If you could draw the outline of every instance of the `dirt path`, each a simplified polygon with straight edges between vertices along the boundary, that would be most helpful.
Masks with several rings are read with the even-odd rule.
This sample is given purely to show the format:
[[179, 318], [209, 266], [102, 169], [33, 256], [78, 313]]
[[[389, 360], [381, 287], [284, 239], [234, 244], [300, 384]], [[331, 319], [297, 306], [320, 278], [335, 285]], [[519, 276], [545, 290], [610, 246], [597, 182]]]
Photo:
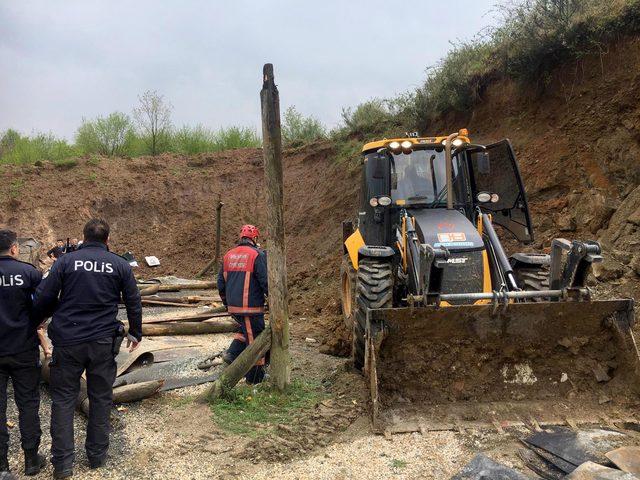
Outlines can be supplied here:
[[[454, 473], [478, 450], [494, 441], [491, 435], [475, 437], [452, 432], [420, 434], [396, 435], [390, 440], [372, 433], [367, 415], [365, 387], [361, 377], [350, 369], [348, 359], [333, 357], [319, 353], [319, 343], [307, 343], [303, 338], [294, 338], [292, 352], [296, 362], [293, 371], [294, 379], [319, 384], [322, 395], [314, 405], [291, 416], [290, 421], [271, 424], [263, 432], [258, 428], [244, 434], [233, 433], [217, 420], [209, 405], [200, 405], [192, 400], [207, 386], [193, 387], [165, 393], [135, 404], [127, 405], [125, 411], [118, 412], [107, 469], [88, 471], [83, 448], [86, 419], [76, 414], [77, 469], [74, 478], [153, 479], [189, 478], [193, 479], [268, 478], [298, 479], [307, 478], [345, 479], [350, 478], [443, 478]], [[41, 413], [44, 433], [41, 451], [48, 453], [50, 443], [48, 434], [50, 403], [47, 391], [43, 388]], [[198, 337], [207, 350], [214, 351], [227, 345], [230, 335]], [[17, 432], [14, 428], [11, 443], [11, 466], [17, 473], [22, 469]], [[8, 420], [17, 423], [17, 415], [11, 402]], [[37, 478], [50, 478], [52, 469], [49, 465]]]

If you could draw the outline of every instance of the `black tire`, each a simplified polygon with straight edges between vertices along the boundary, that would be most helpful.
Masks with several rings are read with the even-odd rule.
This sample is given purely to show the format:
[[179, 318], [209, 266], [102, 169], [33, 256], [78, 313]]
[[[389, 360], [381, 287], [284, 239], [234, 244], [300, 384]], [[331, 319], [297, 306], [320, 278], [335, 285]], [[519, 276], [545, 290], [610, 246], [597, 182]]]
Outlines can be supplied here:
[[357, 283], [356, 306], [354, 314], [353, 331], [353, 344], [352, 348], [354, 367], [359, 370], [363, 369], [365, 361], [366, 343], [365, 339], [366, 331], [366, 315], [367, 309], [389, 308], [393, 306], [393, 280], [392, 267], [390, 263], [374, 259], [365, 258], [360, 260], [357, 275]]
[[341, 283], [341, 306], [343, 318], [348, 331], [352, 330], [354, 320], [356, 305], [356, 279], [357, 275], [350, 258], [348, 254], [345, 254], [342, 260], [340, 273]]
[[549, 276], [549, 268], [545, 265], [536, 266], [530, 265], [513, 268], [514, 272], [519, 288], [525, 291], [537, 291], [548, 290], [550, 285]]

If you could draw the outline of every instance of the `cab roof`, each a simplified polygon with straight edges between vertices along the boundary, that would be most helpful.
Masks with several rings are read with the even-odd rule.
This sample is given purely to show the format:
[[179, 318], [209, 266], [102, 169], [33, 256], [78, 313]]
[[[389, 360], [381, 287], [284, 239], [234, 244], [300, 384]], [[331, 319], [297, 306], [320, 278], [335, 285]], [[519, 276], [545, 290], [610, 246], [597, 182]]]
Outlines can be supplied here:
[[[392, 138], [379, 140], [366, 143], [362, 148], [362, 152], [364, 153], [385, 147], [390, 143], [395, 141], [401, 143], [405, 141], [409, 141], [414, 145], [418, 145], [441, 144], [446, 140], [447, 136], [422, 137], [414, 137]], [[467, 143], [470, 143], [466, 129], [462, 129], [457, 137]]]

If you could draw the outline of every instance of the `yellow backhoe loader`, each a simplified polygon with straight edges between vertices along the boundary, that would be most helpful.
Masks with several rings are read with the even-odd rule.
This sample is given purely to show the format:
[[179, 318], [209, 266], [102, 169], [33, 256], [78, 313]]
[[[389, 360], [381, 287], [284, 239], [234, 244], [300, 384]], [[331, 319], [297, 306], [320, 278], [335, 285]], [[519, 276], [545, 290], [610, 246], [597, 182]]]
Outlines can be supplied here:
[[373, 420], [378, 427], [390, 429], [454, 428], [460, 424], [591, 423], [634, 420], [640, 386], [640, 360], [633, 333], [633, 299], [595, 300], [585, 282], [593, 263], [602, 261], [600, 244], [592, 241], [553, 240], [550, 254], [518, 253], [508, 256], [499, 238], [508, 233], [524, 244], [532, 242], [534, 236], [525, 191], [514, 152], [508, 139], [490, 145], [474, 144], [465, 129], [445, 137], [409, 137], [371, 142], [364, 145], [361, 192], [357, 221], [343, 222], [344, 257], [341, 269], [342, 307], [347, 324], [353, 331], [353, 359], [355, 367], [363, 371], [370, 385]]

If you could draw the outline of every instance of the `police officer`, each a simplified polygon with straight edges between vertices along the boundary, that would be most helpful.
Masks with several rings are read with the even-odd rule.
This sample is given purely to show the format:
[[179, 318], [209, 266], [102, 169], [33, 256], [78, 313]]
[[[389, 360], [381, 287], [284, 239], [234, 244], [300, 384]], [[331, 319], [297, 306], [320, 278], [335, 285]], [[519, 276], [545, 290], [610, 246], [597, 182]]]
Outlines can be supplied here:
[[0, 472], [9, 472], [9, 466], [7, 457], [9, 438], [6, 415], [8, 379], [12, 381], [15, 400], [19, 413], [19, 422], [21, 441], [25, 459], [25, 474], [31, 476], [37, 474], [44, 464], [44, 457], [38, 454], [41, 434], [39, 412], [40, 399], [39, 394], [40, 370], [37, 330], [40, 320], [33, 310], [32, 295], [41, 280], [41, 274], [31, 265], [17, 260], [19, 250], [16, 233], [9, 230], [0, 230]]
[[50, 366], [50, 388], [52, 403], [51, 434], [52, 439], [51, 460], [54, 467], [54, 478], [67, 478], [72, 476], [75, 456], [74, 447], [73, 416], [80, 387], [80, 379], [85, 369], [90, 407], [85, 448], [91, 468], [99, 468], [105, 464], [109, 444], [110, 416], [112, 405], [112, 388], [116, 374], [116, 358], [124, 333], [124, 326], [116, 320], [119, 300], [123, 299], [126, 307], [129, 325], [127, 346], [132, 352], [142, 339], [142, 309], [140, 296], [132, 270], [127, 261], [108, 251], [109, 226], [104, 220], [92, 219], [84, 227], [84, 242], [79, 250], [65, 255], [55, 263], [36, 291], [35, 307], [44, 312], [54, 311], [48, 334], [53, 344], [53, 354]]
[[[230, 364], [265, 329], [264, 316], [264, 310], [265, 298], [268, 294], [268, 285], [266, 253], [258, 247], [257, 240], [259, 236], [259, 230], [254, 225], [244, 225], [241, 230], [240, 239], [237, 246], [227, 252], [224, 257], [223, 267], [219, 273], [217, 281], [218, 290], [222, 300], [228, 311], [239, 325], [241, 333], [237, 334], [223, 357], [224, 362]], [[254, 384], [262, 382], [265, 374], [264, 370], [265, 360], [263, 357], [245, 376], [247, 384]]]

